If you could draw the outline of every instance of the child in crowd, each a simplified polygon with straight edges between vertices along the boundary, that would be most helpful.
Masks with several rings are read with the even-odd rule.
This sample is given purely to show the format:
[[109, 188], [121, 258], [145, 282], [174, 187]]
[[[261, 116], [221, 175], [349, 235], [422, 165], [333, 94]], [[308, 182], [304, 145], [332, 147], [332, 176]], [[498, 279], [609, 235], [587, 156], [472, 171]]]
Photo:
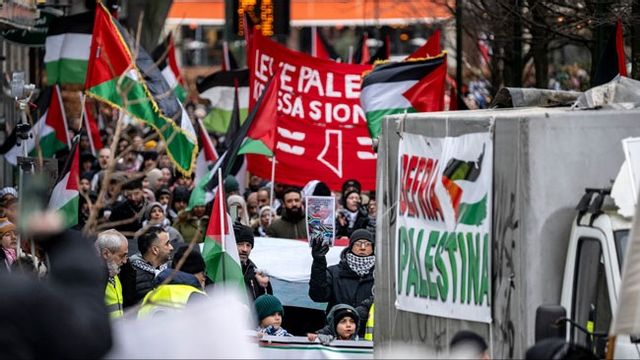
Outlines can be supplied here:
[[327, 317], [327, 325], [315, 333], [311, 333], [307, 334], [308, 340], [314, 342], [317, 340], [326, 345], [327, 344], [334, 340], [359, 340], [357, 333], [357, 330], [360, 319], [358, 313], [352, 306], [345, 304], [337, 304], [332, 308]]
[[259, 321], [258, 334], [260, 338], [263, 334], [274, 336], [293, 336], [280, 326], [282, 325], [284, 311], [282, 305], [278, 298], [272, 295], [265, 294], [258, 297], [254, 302]]

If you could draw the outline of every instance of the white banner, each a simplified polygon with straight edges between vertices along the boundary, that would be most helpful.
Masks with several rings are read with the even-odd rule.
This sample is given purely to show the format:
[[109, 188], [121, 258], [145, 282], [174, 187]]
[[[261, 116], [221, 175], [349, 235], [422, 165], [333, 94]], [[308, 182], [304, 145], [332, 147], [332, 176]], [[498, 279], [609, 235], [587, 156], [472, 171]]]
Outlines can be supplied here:
[[433, 138], [404, 133], [399, 146], [398, 173], [398, 195], [396, 239], [396, 307], [401, 310], [444, 317], [491, 323], [491, 250], [493, 146], [490, 133], [475, 133], [457, 137]]
[[346, 341], [334, 340], [329, 345], [324, 345], [318, 342], [310, 342], [304, 337], [287, 337], [265, 336], [259, 342], [259, 356], [263, 359], [373, 359], [373, 343], [370, 341]]

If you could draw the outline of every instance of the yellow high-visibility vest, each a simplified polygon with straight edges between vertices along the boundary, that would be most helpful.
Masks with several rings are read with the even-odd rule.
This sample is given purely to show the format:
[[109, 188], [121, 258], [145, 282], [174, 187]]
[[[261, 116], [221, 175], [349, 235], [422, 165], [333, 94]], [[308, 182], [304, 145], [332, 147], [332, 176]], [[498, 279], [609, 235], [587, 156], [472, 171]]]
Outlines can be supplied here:
[[373, 341], [374, 318], [374, 304], [372, 304], [369, 313], [368, 319], [366, 323], [366, 332], [365, 330], [364, 340]]
[[105, 291], [105, 301], [110, 317], [113, 319], [122, 317], [124, 315], [123, 308], [123, 303], [122, 286], [118, 276], [116, 275], [113, 279], [113, 283], [110, 279], [107, 283]]
[[173, 284], [167, 284], [159, 286], [148, 293], [142, 301], [142, 305], [138, 313], [138, 318], [146, 317], [162, 310], [173, 309], [181, 309], [185, 307], [192, 293], [198, 293], [206, 296], [207, 294], [191, 285]]

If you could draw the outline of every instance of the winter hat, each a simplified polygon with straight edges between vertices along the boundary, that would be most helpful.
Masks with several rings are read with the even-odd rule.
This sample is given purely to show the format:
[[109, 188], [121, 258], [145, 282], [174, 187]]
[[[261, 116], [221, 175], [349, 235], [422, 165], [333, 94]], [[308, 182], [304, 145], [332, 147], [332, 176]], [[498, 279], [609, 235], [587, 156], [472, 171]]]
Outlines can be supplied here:
[[350, 189], [343, 193], [343, 194], [341, 198], [342, 206], [344, 206], [346, 209], [346, 201], [350, 194], [355, 193], [359, 194], [360, 196], [360, 190]]
[[254, 246], [254, 239], [253, 230], [249, 227], [239, 223], [234, 223], [234, 232], [236, 243], [246, 242], [250, 243], [252, 249]]
[[369, 231], [365, 229], [356, 229], [351, 235], [349, 241], [349, 248], [352, 248], [354, 243], [359, 240], [366, 240], [370, 242], [371, 242], [375, 249], [375, 241], [372, 233]]
[[4, 197], [6, 195], [11, 195], [14, 197], [18, 197], [18, 195], [17, 190], [13, 187], [5, 187], [1, 189], [0, 190], [0, 198]]
[[340, 191], [344, 194], [349, 188], [353, 188], [357, 189], [357, 192], [360, 193], [362, 189], [362, 187], [359, 181], [354, 179], [349, 179], [344, 182], [342, 186], [342, 191]]
[[158, 207], [159, 208], [164, 212], [164, 210], [162, 206], [159, 202], [151, 202], [147, 207], [144, 214], [145, 218], [145, 220], [149, 220], [150, 218], [151, 211], [154, 207]]
[[319, 182], [313, 191], [312, 195], [315, 196], [332, 196], [330, 188], [323, 182]]
[[276, 296], [265, 294], [258, 297], [255, 301], [255, 306], [259, 321], [263, 320], [265, 318], [278, 312], [284, 317], [284, 310], [282, 305], [280, 301]]
[[6, 233], [10, 231], [15, 231], [16, 226], [5, 217], [6, 218], [0, 218], [0, 236], [2, 236]]
[[172, 193], [166, 186], [162, 186], [156, 193], [156, 199], [158, 199], [163, 195], [169, 195], [172, 199], [173, 195]]
[[[205, 263], [202, 256], [197, 247], [193, 247], [185, 259], [183, 264], [179, 270], [191, 274], [196, 274], [205, 271]], [[172, 268], [175, 268], [184, 255], [189, 246], [187, 245], [180, 247], [175, 253], [172, 262]]]
[[149, 187], [150, 185], [151, 189], [155, 191], [158, 187], [158, 182], [163, 176], [162, 172], [159, 168], [154, 168], [147, 172], [146, 177], [149, 182]]
[[182, 186], [179, 186], [174, 188], [173, 195], [173, 201], [176, 202], [183, 201], [188, 202], [189, 200], [190, 193], [188, 189], [187, 188]]
[[471, 347], [479, 353], [482, 353], [488, 349], [488, 346], [486, 342], [481, 336], [474, 332], [469, 330], [459, 330], [453, 337], [450, 342], [450, 348], [452, 349], [463, 346], [467, 347]]
[[347, 317], [351, 317], [354, 321], [356, 325], [356, 330], [360, 319], [358, 314], [353, 307], [349, 306], [345, 306], [335, 310], [333, 318], [333, 330], [337, 335], [337, 326], [343, 318]]
[[85, 179], [91, 181], [93, 178], [93, 172], [89, 171], [85, 171], [87, 172], [83, 172], [80, 176], [80, 179]]
[[229, 175], [225, 178], [224, 183], [224, 190], [226, 194], [233, 192], [239, 191], [239, 184], [235, 177], [231, 175]]

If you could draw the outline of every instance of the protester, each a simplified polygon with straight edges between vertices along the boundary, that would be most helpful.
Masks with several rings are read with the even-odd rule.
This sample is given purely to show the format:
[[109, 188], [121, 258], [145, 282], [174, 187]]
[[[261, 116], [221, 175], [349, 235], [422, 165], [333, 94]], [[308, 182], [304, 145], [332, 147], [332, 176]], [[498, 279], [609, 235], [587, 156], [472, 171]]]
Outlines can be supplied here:
[[345, 304], [336, 304], [327, 315], [326, 326], [315, 333], [306, 334], [309, 341], [315, 341], [317, 340], [326, 345], [335, 340], [359, 340], [358, 332], [358, 328], [361, 321], [358, 313], [352, 306]]
[[227, 197], [227, 207], [231, 216], [233, 221], [242, 223], [244, 225], [249, 226], [250, 222], [246, 205], [245, 201], [243, 197], [239, 195], [232, 195]]
[[[151, 227], [138, 238], [138, 246], [140, 253], [130, 257], [130, 262], [135, 272], [135, 292], [131, 298], [134, 303], [142, 300], [147, 293], [153, 288], [153, 280], [160, 272], [168, 267], [168, 262], [173, 248], [169, 240], [169, 236], [167, 232], [161, 228], [157, 227]], [[123, 283], [123, 292], [129, 291], [130, 287]], [[128, 298], [131, 294], [125, 293], [123, 297]]]
[[275, 217], [275, 213], [271, 207], [265, 204], [260, 210], [258, 219], [253, 224], [254, 234], [255, 236], [266, 237], [268, 236], [266, 231], [267, 229], [273, 221], [274, 217]]
[[101, 148], [98, 154], [98, 162], [100, 170], [93, 175], [91, 182], [91, 189], [96, 192], [99, 192], [102, 185], [102, 181], [109, 162], [111, 159], [111, 150], [108, 148]]
[[105, 290], [105, 302], [111, 318], [118, 318], [124, 315], [122, 284], [118, 275], [123, 264], [127, 262], [128, 250], [128, 242], [125, 236], [115, 230], [111, 229], [99, 233], [95, 245], [98, 255], [104, 260], [109, 275]]
[[0, 305], [0, 358], [7, 359], [32, 358], [102, 358], [112, 346], [112, 338], [110, 324], [104, 298], [104, 286], [106, 274], [89, 239], [74, 231], [62, 231], [62, 221], [59, 215], [51, 212], [31, 219], [27, 224], [34, 242], [42, 249], [50, 264], [50, 275], [42, 280], [31, 275], [18, 272], [8, 273], [0, 270], [0, 287], [2, 294]]
[[174, 225], [175, 229], [181, 234], [185, 242], [190, 242], [194, 241], [201, 244], [204, 240], [204, 235], [209, 219], [204, 204], [198, 204], [190, 210], [185, 210], [179, 213], [178, 217]]
[[296, 188], [288, 188], [284, 193], [283, 197], [284, 201], [284, 208], [281, 217], [273, 221], [271, 225], [267, 229], [267, 235], [271, 237], [293, 239], [306, 239], [307, 235], [306, 222], [305, 215], [302, 204], [301, 192]]
[[171, 226], [171, 222], [167, 219], [162, 204], [158, 202], [153, 202], [148, 205], [145, 211], [145, 215], [141, 230], [144, 230], [151, 226], [157, 226], [163, 228], [169, 235], [170, 242], [174, 249], [178, 248], [180, 244], [185, 242], [180, 232]]
[[190, 195], [190, 190], [185, 187], [180, 186], [176, 186], [173, 190], [173, 201], [172, 206], [175, 213], [179, 215], [181, 212], [187, 208], [188, 203]]
[[250, 221], [252, 221], [258, 218], [258, 203], [257, 192], [252, 192], [248, 194], [246, 202], [247, 209], [247, 213]]
[[367, 229], [369, 218], [366, 208], [361, 205], [361, 201], [360, 192], [356, 189], [348, 189], [343, 193], [342, 202], [343, 208], [336, 217], [336, 237], [346, 236], [349, 237], [356, 229]]
[[12, 264], [16, 261], [17, 255], [17, 249], [18, 243], [16, 234], [15, 229], [15, 225], [6, 218], [0, 218], [0, 245], [1, 243], [0, 259], [3, 263], [3, 266], [0, 266], [0, 271], [4, 270], [11, 271]]
[[109, 217], [109, 221], [115, 224], [113, 227], [124, 235], [129, 239], [132, 239], [135, 233], [141, 228], [142, 222], [143, 212], [147, 204], [142, 189], [142, 181], [139, 179], [134, 179], [126, 183], [123, 187], [125, 200], [114, 205]]
[[[205, 265], [203, 258], [195, 246], [189, 252], [189, 246], [186, 245], [179, 248], [176, 252], [171, 263], [171, 269], [166, 269], [160, 272], [153, 280], [154, 289], [147, 294], [143, 300], [138, 315], [139, 318], [150, 316], [156, 316], [170, 310], [182, 309], [198, 299], [207, 296], [204, 291], [205, 279], [204, 271]], [[176, 270], [182, 259], [180, 270]]]
[[271, 206], [270, 199], [270, 189], [266, 187], [262, 187], [257, 191], [257, 195], [258, 207], [261, 208], [265, 206]]
[[257, 267], [249, 258], [252, 249], [254, 245], [254, 237], [251, 228], [239, 223], [234, 223], [234, 234], [235, 238], [245, 284], [248, 293], [251, 300], [255, 300], [259, 296], [265, 294], [273, 294], [273, 290], [268, 276], [264, 270], [259, 270]]
[[[318, 241], [312, 248], [313, 260], [309, 285], [309, 297], [316, 302], [328, 302], [327, 311], [337, 304], [346, 304], [352, 306], [357, 310], [360, 321], [366, 321], [371, 306], [374, 298], [372, 290], [374, 282], [373, 275], [375, 260], [373, 235], [365, 229], [358, 229], [351, 234], [348, 247], [342, 251], [339, 264], [327, 267], [326, 254], [329, 249], [329, 245]], [[360, 336], [364, 336], [365, 324], [361, 322], [358, 326]]]
[[279, 299], [273, 295], [265, 294], [257, 298], [254, 303], [259, 323], [258, 330], [258, 336], [266, 335], [275, 336], [293, 336], [286, 331], [281, 325], [283, 321], [284, 313], [283, 307]]
[[487, 343], [481, 336], [474, 332], [469, 330], [460, 330], [451, 338], [449, 346], [450, 348], [450, 353], [454, 359], [463, 356], [469, 359], [487, 360], [490, 359]]

